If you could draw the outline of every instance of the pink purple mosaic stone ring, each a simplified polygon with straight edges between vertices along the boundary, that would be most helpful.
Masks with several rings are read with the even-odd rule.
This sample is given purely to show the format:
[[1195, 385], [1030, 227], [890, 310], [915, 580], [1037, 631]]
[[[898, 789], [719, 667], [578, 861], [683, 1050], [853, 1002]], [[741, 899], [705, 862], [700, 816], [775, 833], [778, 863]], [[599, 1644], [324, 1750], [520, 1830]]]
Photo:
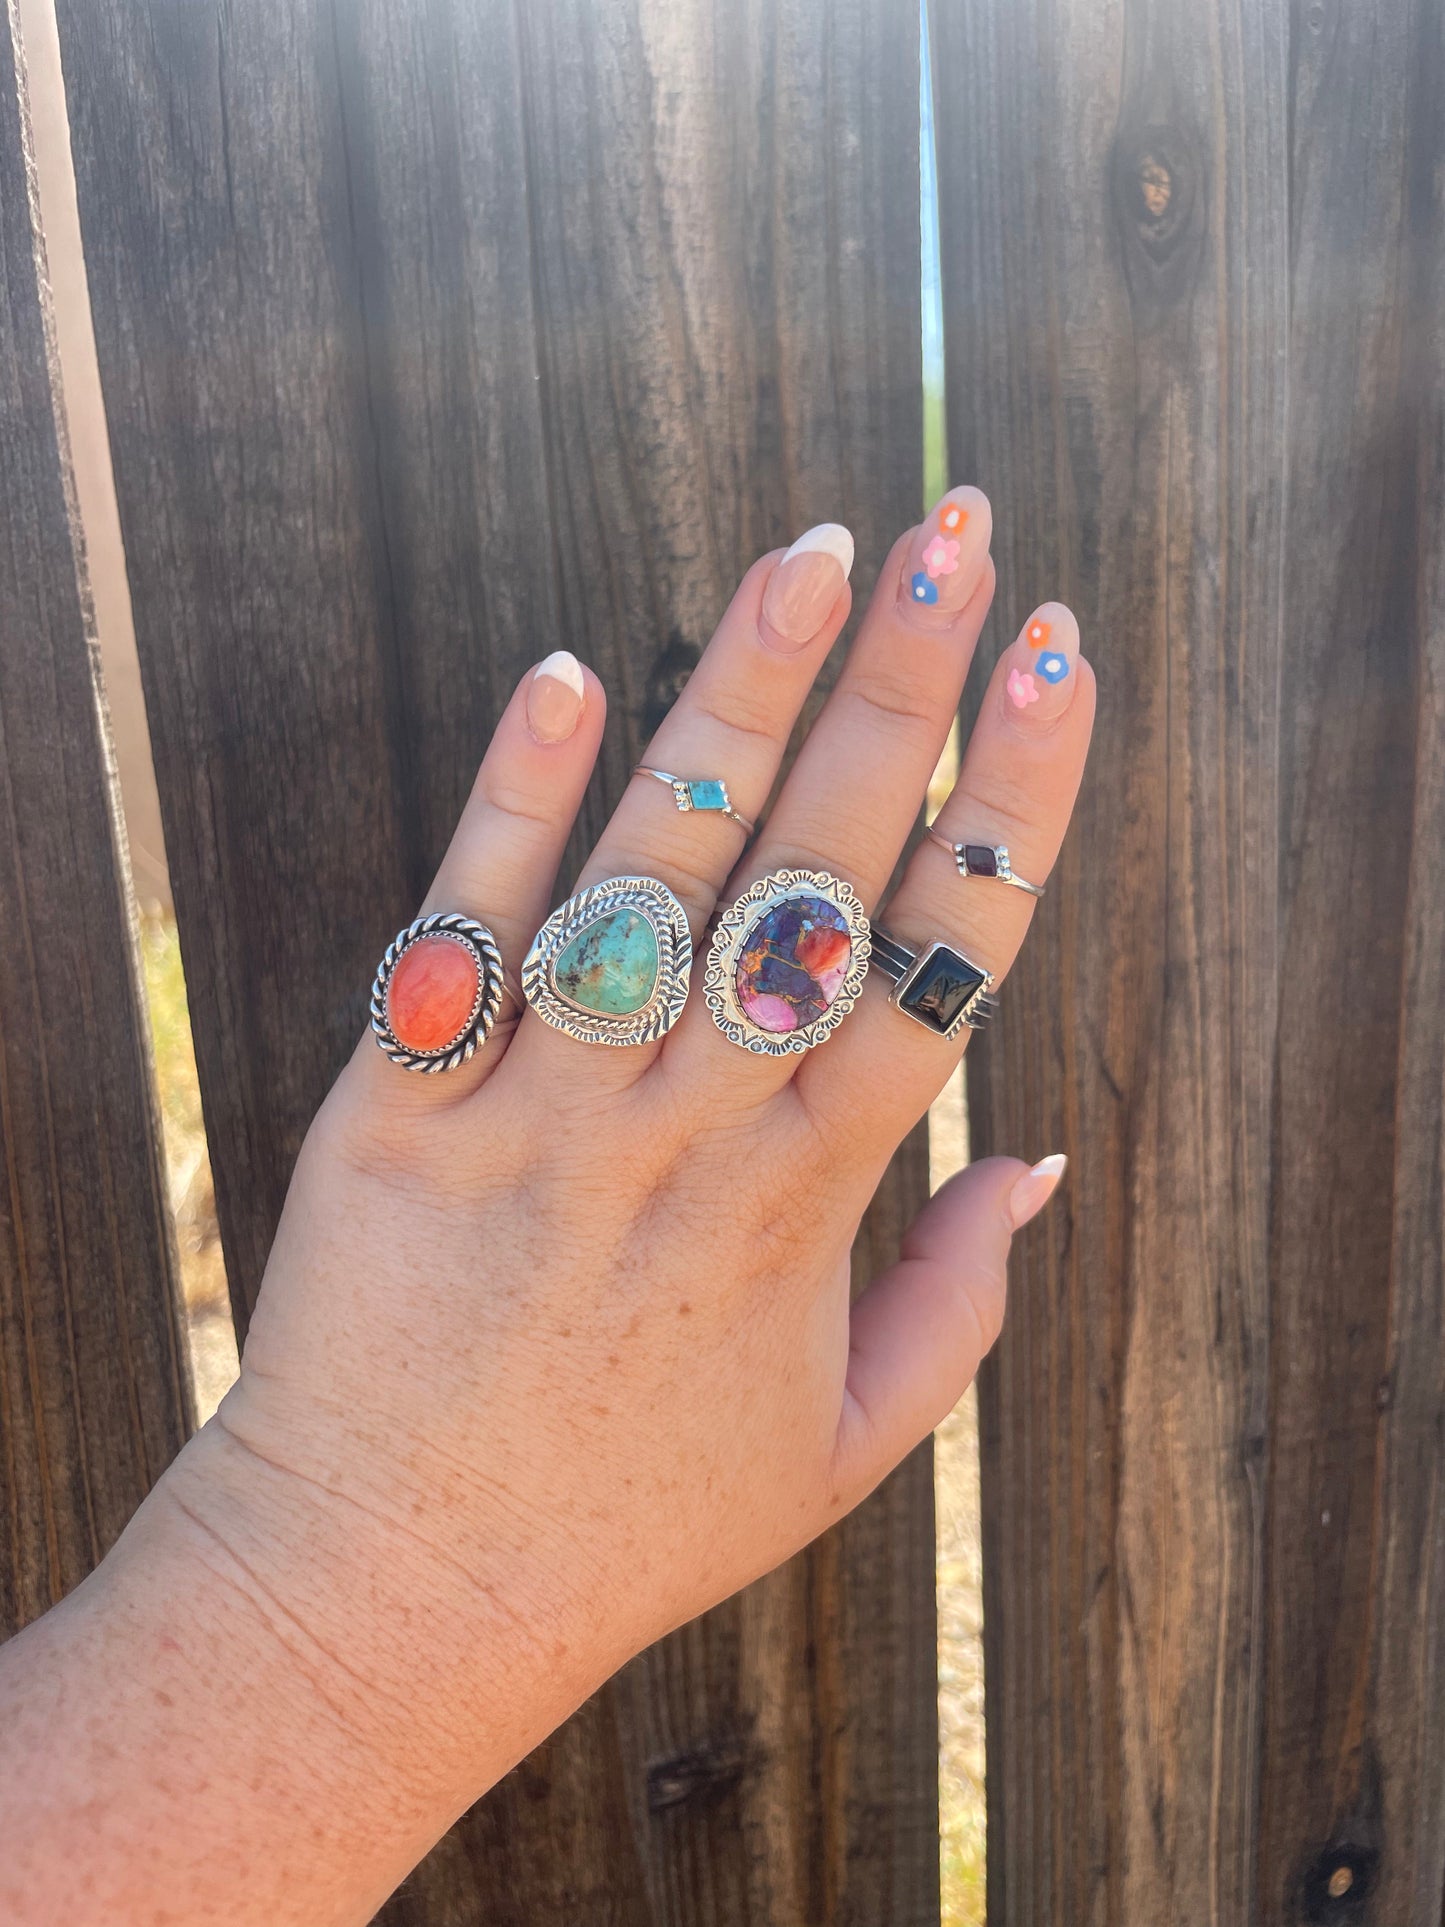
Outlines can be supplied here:
[[1010, 885], [1037, 899], [1044, 896], [1044, 887], [1025, 880], [1012, 870], [1007, 846], [987, 846], [953, 841], [931, 826], [926, 834], [930, 839], [952, 855], [960, 876], [993, 879]]
[[847, 884], [824, 872], [784, 869], [758, 880], [720, 919], [712, 939], [704, 979], [704, 998], [719, 1030], [733, 1043], [754, 1053], [781, 1056], [805, 1051], [827, 1038], [852, 1008], [862, 988], [871, 954], [871, 930], [861, 902]]

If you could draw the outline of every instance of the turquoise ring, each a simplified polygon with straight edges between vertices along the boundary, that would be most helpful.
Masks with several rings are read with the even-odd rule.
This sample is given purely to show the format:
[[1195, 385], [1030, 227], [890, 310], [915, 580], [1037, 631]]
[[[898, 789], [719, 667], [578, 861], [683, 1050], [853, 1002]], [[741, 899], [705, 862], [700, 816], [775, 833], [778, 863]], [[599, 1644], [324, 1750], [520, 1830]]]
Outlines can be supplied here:
[[535, 937], [522, 968], [522, 990], [528, 1004], [546, 1023], [581, 1041], [626, 1046], [650, 1043], [665, 1035], [680, 1015], [687, 999], [693, 955], [690, 927], [683, 906], [665, 885], [651, 878], [622, 875], [580, 891], [552, 913]]
[[757, 826], [733, 807], [725, 782], [719, 778], [685, 779], [654, 767], [639, 765], [634, 768], [633, 774], [651, 777], [665, 784], [672, 790], [675, 806], [681, 813], [696, 812], [721, 814], [738, 824], [750, 838]]

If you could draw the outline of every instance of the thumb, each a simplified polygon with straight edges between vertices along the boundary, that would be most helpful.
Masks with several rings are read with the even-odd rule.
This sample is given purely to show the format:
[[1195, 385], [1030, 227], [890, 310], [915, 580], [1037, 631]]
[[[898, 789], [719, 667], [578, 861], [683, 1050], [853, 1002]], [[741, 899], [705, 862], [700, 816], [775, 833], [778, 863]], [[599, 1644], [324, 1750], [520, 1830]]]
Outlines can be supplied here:
[[969, 1166], [935, 1193], [906, 1232], [899, 1261], [870, 1285], [852, 1307], [849, 1364], [835, 1460], [840, 1495], [850, 1507], [894, 1467], [956, 1404], [1001, 1330], [1006, 1298], [1006, 1264], [1012, 1236], [1046, 1205], [1062, 1178], [1067, 1159], [1057, 1153], [1031, 1168], [1015, 1158], [992, 1158]]

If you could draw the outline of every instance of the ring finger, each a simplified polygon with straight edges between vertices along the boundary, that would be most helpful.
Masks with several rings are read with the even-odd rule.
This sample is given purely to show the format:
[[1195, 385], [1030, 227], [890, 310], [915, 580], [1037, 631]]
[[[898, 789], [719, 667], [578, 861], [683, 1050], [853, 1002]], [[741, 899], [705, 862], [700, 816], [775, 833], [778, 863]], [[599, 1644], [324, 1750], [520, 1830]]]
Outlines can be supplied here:
[[[953, 790], [933, 827], [946, 843], [973, 847], [975, 869], [986, 871], [998, 850], [998, 875], [962, 875], [953, 854], [931, 838], [918, 845], [896, 893], [878, 920], [887, 935], [916, 956], [938, 941], [1000, 982], [1014, 962], [1038, 902], [1032, 895], [1001, 880], [1005, 866], [1021, 879], [1042, 886], [1056, 862], [1082, 776], [1094, 716], [1094, 678], [1080, 655], [1078, 624], [1065, 605], [1050, 602], [1035, 611], [994, 669]], [[950, 1015], [949, 998], [968, 989], [968, 975], [943, 955], [930, 997], [921, 976], [913, 996], [926, 1022], [912, 1018], [888, 999], [890, 986], [875, 962], [868, 990], [834, 1048], [804, 1068], [807, 1096], [817, 1115], [858, 1114], [857, 1090], [868, 1085], [867, 1127], [887, 1149], [921, 1115], [946, 1080], [969, 1033], [965, 1027], [950, 1043], [936, 1028]]]

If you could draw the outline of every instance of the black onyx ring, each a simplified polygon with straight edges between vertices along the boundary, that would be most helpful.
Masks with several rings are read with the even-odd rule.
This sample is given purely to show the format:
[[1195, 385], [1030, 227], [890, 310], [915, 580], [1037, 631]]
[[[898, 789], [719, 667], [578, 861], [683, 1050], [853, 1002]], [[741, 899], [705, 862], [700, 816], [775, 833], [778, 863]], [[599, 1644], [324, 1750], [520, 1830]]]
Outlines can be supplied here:
[[872, 932], [871, 962], [894, 984], [889, 1000], [904, 1013], [940, 1037], [953, 1040], [963, 1028], [979, 1029], [996, 1013], [996, 1002], [989, 994], [994, 980], [991, 974], [945, 943], [937, 940], [918, 953], [875, 926]]
[[686, 779], [650, 766], [639, 765], [634, 768], [633, 774], [651, 777], [667, 785], [672, 790], [675, 806], [681, 812], [718, 813], [734, 821], [751, 837], [757, 826], [733, 807], [725, 782], [718, 778]]
[[961, 876], [994, 879], [1010, 885], [1036, 898], [1043, 898], [1044, 887], [1025, 880], [1012, 870], [1007, 846], [986, 846], [967, 843], [955, 843], [931, 826], [927, 833], [930, 839], [953, 856]]

